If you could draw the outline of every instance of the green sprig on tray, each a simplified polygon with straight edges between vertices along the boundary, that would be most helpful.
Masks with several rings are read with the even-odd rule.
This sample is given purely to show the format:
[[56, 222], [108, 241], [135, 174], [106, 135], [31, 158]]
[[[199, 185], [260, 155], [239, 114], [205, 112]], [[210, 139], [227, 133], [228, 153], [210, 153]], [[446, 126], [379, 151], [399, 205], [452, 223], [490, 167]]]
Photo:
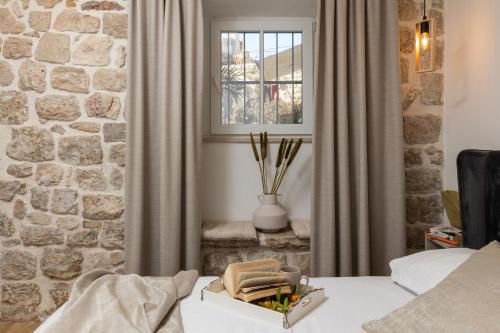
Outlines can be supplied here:
[[257, 301], [257, 304], [262, 307], [275, 311], [282, 313], [285, 313], [292, 308], [293, 305], [300, 299], [300, 295], [296, 292], [294, 287], [292, 294], [288, 295], [281, 295], [281, 288], [279, 287], [276, 292], [276, 296], [272, 297], [268, 297], [263, 301]]

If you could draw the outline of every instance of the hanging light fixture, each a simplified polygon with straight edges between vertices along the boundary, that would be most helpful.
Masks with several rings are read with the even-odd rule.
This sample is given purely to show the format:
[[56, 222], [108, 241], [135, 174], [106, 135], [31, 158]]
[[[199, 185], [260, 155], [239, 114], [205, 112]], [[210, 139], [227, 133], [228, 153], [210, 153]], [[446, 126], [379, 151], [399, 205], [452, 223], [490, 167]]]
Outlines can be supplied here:
[[420, 23], [419, 36], [421, 48], [426, 51], [429, 47], [430, 41], [430, 22], [427, 18], [426, 13], [426, 0], [424, 0], [423, 13], [423, 18], [421, 22]]
[[422, 20], [418, 21], [416, 25], [416, 69], [417, 72], [422, 72], [435, 70], [434, 69], [433, 34], [433, 24], [432, 19], [428, 19], [426, 15], [426, 0], [424, 0], [423, 7], [423, 15]]

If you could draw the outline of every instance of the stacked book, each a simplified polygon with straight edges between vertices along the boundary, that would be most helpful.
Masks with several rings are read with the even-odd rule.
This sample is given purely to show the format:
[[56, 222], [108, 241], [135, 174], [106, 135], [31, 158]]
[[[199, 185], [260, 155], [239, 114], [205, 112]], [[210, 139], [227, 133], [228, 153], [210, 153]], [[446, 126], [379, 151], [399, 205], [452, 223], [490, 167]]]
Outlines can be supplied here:
[[436, 227], [431, 227], [429, 232], [425, 234], [427, 239], [440, 241], [454, 246], [460, 246], [462, 242], [462, 233], [460, 229], [454, 227], [448, 226], [438, 226]]

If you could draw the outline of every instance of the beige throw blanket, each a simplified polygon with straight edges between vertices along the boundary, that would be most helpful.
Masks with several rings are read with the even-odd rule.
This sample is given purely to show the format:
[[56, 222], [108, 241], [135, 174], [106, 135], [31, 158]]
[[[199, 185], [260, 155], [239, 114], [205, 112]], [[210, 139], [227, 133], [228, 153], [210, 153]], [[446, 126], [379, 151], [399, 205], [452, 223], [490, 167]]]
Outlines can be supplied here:
[[364, 324], [363, 329], [370, 333], [427, 333], [433, 332], [446, 333], [500, 333], [500, 242], [493, 241], [474, 254], [434, 288], [410, 301], [410, 302], [379, 320], [372, 321]]
[[138, 332], [143, 333], [156, 332], [183, 333], [183, 328], [179, 307], [177, 301], [191, 292], [198, 275], [197, 271], [182, 271], [173, 277], [142, 277], [136, 274], [122, 275], [104, 270], [95, 270], [83, 275], [74, 283], [69, 300], [64, 306], [61, 317], [51, 325], [47, 327], [46, 332], [57, 333], [81, 333]]

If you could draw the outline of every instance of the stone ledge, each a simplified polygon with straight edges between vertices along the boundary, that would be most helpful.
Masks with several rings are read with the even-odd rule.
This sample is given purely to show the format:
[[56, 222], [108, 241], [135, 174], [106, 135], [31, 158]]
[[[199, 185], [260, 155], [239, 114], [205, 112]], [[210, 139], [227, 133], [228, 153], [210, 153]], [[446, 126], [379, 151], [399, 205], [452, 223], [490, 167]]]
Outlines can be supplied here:
[[220, 247], [227, 248], [250, 247], [258, 246], [259, 244], [256, 231], [251, 221], [232, 222], [222, 221], [207, 221], [202, 223], [202, 247], [207, 248], [216, 248]]
[[206, 221], [202, 223], [202, 248], [239, 248], [260, 247], [276, 249], [309, 249], [309, 239], [310, 229], [308, 220], [292, 220], [289, 228], [277, 233], [267, 233], [256, 231], [251, 221]]
[[289, 265], [298, 266], [303, 274], [309, 275], [310, 256], [310, 252], [306, 251], [282, 249], [273, 249], [258, 247], [256, 248], [224, 249], [219, 248], [215, 249], [202, 249], [203, 275], [212, 276], [219, 276], [223, 274], [227, 266], [232, 263], [254, 260], [270, 258], [276, 259], [280, 261], [282, 265]]
[[289, 229], [278, 233], [268, 233], [258, 232], [259, 244], [262, 247], [266, 247], [276, 249], [286, 248], [291, 249], [309, 249], [309, 239], [299, 239], [293, 230]]

